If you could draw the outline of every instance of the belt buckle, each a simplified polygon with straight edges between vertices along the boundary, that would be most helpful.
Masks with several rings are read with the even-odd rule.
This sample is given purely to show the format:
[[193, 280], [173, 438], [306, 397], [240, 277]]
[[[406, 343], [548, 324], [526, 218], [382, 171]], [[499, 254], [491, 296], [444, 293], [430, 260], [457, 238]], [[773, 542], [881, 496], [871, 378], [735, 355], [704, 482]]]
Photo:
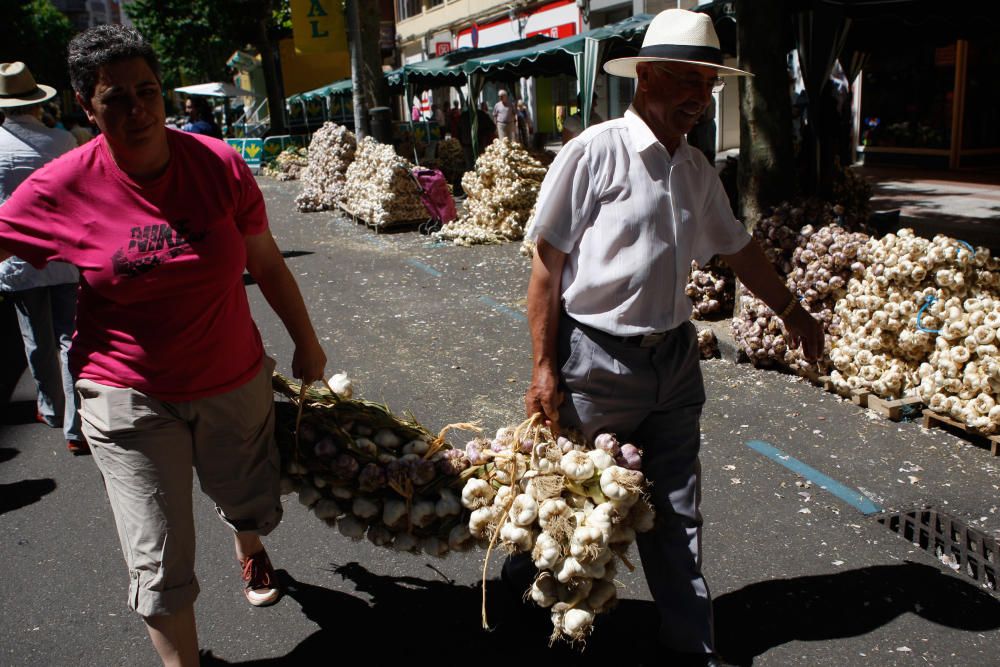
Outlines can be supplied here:
[[639, 347], [644, 348], [653, 347], [661, 343], [666, 338], [667, 332], [660, 332], [656, 333], [648, 334], [642, 336], [640, 340]]

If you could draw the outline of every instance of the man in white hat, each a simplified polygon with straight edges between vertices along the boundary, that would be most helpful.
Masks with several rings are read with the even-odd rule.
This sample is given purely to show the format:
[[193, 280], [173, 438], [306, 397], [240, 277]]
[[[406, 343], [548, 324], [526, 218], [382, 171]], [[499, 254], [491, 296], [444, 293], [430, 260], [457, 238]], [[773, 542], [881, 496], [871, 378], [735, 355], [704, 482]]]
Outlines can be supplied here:
[[692, 259], [703, 265], [716, 254], [722, 257], [746, 286], [780, 315], [791, 338], [811, 360], [823, 354], [823, 328], [799, 304], [734, 215], [713, 166], [684, 140], [727, 77], [749, 74], [724, 65], [717, 36], [707, 15], [672, 8], [653, 18], [638, 56], [610, 61], [604, 67], [609, 74], [636, 78], [636, 96], [624, 117], [590, 127], [562, 148], [542, 184], [534, 220], [526, 235], [537, 243], [528, 293], [528, 312], [533, 348], [533, 378], [525, 399], [528, 415], [540, 412], [556, 427], [580, 430], [589, 440], [606, 431], [643, 449], [642, 468], [649, 482], [657, 517], [655, 529], [637, 538], [644, 572], [662, 619], [658, 645], [686, 664], [720, 664], [714, 653], [711, 598], [701, 570], [700, 462], [700, 414], [705, 400], [695, 328], [689, 320], [692, 307], [684, 291]]
[[[53, 262], [41, 271], [15, 256], [0, 263], [0, 290], [11, 298], [16, 310], [29, 367], [37, 389], [37, 418], [49, 426], [62, 427], [69, 450], [76, 455], [89, 450], [82, 432], [78, 410], [79, 405], [68, 363], [68, 355], [74, 329], [78, 275], [76, 268], [67, 263]], [[27, 66], [23, 62], [0, 63], [0, 108], [7, 117], [0, 129], [0, 204], [6, 201], [17, 187], [33, 172], [49, 161], [75, 148], [78, 142], [65, 130], [47, 127], [42, 121], [43, 104], [57, 94], [52, 87], [37, 84]]]

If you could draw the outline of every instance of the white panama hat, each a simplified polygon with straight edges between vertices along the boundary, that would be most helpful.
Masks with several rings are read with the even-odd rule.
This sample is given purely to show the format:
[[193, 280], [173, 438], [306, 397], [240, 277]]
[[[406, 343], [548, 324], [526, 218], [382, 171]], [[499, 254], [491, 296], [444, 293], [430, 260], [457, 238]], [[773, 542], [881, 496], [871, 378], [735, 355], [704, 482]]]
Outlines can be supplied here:
[[723, 56], [711, 18], [706, 14], [680, 9], [668, 9], [657, 14], [649, 24], [640, 51], [636, 56], [613, 59], [604, 64], [604, 70], [609, 74], [625, 77], [636, 78], [636, 64], [643, 62], [678, 62], [717, 68], [719, 76], [753, 76], [750, 72], [722, 65]]
[[0, 108], [10, 108], [38, 104], [47, 101], [56, 95], [55, 89], [49, 86], [37, 84], [30, 71], [23, 62], [18, 61], [10, 63], [0, 63]]

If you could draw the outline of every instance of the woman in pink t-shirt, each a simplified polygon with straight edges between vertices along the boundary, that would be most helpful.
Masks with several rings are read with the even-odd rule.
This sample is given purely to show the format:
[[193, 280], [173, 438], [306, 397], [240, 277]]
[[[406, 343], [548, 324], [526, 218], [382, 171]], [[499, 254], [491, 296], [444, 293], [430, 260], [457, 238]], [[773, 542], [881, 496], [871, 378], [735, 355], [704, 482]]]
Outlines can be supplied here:
[[296, 344], [291, 371], [308, 384], [322, 378], [326, 361], [298, 288], [269, 231], [263, 198], [243, 159], [219, 140], [167, 129], [156, 54], [133, 28], [106, 24], [80, 33], [69, 46], [69, 69], [77, 100], [102, 135], [34, 173], [0, 209], [0, 260], [14, 254], [39, 267], [55, 260], [75, 264], [81, 273], [77, 327], [70, 362], [81, 398], [83, 429], [104, 478], [130, 575], [129, 605], [143, 617], [155, 647], [165, 664], [198, 665], [198, 646], [193, 604], [199, 588], [194, 575], [194, 526], [192, 506], [192, 467], [223, 520], [232, 527], [248, 601], [260, 607], [277, 601], [280, 591], [261, 539], [280, 522], [279, 461], [273, 435], [272, 361], [267, 358], [252, 318], [242, 276], [246, 268]]

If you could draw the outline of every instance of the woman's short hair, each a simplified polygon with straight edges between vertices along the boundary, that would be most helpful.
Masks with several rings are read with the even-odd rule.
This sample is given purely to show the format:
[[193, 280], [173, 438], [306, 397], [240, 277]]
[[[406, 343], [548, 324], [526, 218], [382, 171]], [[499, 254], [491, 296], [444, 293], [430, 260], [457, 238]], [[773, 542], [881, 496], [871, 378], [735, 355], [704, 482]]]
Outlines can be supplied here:
[[105, 65], [138, 57], [144, 59], [158, 80], [160, 80], [160, 66], [155, 52], [149, 43], [133, 28], [117, 24], [108, 24], [92, 27], [73, 38], [68, 47], [68, 66], [72, 88], [87, 101], [92, 97], [96, 86], [99, 69]]

